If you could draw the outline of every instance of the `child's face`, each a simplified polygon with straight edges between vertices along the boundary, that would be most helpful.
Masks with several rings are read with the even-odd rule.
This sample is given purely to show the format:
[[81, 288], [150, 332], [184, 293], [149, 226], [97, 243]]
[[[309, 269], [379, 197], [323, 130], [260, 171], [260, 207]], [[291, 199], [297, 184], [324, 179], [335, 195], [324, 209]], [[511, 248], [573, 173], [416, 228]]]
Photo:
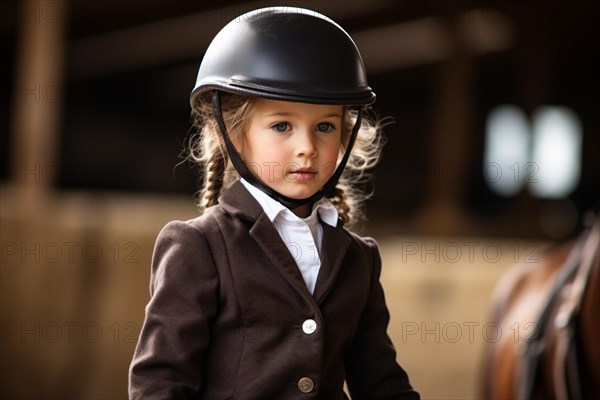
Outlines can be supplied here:
[[258, 99], [243, 142], [241, 154], [248, 168], [264, 183], [278, 192], [288, 197], [299, 199], [311, 196], [324, 186], [335, 170], [341, 143], [343, 105], [319, 105], [262, 99]]

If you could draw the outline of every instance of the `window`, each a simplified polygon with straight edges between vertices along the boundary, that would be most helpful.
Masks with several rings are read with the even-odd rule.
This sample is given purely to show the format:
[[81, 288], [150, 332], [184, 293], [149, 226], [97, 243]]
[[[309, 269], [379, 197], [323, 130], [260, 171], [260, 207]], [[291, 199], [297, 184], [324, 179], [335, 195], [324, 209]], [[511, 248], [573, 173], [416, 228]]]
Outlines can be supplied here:
[[575, 113], [566, 107], [553, 107], [547, 106], [539, 109], [533, 116], [533, 141], [535, 145], [532, 152], [532, 161], [538, 168], [538, 180], [535, 184], [531, 184], [527, 187], [536, 197], [557, 199], [566, 197], [574, 191], [580, 179], [582, 134], [580, 121]]
[[487, 119], [484, 155], [483, 162], [483, 171], [484, 177], [490, 188], [497, 194], [504, 197], [512, 196], [518, 193], [522, 188], [524, 181], [521, 176], [521, 169], [527, 166], [531, 135], [529, 131], [529, 126], [525, 114], [515, 106], [507, 105], [502, 105], [493, 110]]
[[581, 153], [582, 135], [581, 124], [576, 114], [567, 107], [555, 106], [543, 106], [533, 114], [533, 124], [529, 124], [523, 111], [513, 105], [501, 105], [491, 111], [487, 120], [483, 166], [484, 177], [489, 187], [497, 194], [504, 197], [510, 197], [519, 193], [525, 185], [535, 197], [551, 199], [561, 199], [571, 194], [579, 182], [581, 169]]

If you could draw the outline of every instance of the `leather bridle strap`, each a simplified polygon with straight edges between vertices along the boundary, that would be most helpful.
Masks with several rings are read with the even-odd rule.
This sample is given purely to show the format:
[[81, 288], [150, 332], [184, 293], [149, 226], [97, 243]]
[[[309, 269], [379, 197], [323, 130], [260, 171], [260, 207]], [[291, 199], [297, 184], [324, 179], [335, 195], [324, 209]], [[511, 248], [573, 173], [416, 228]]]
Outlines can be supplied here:
[[561, 267], [561, 271], [535, 323], [535, 330], [525, 343], [525, 350], [522, 357], [522, 367], [520, 375], [518, 393], [517, 398], [527, 400], [532, 399], [534, 392], [535, 385], [539, 372], [542, 356], [548, 345], [547, 340], [546, 328], [548, 320], [550, 319], [553, 307], [563, 287], [573, 276], [576, 273], [581, 260], [581, 251], [583, 247], [584, 237], [580, 237], [574, 244], [566, 259]]
[[576, 400], [582, 399], [582, 390], [579, 378], [579, 366], [575, 344], [575, 329], [585, 292], [593, 266], [598, 264], [600, 236], [600, 217], [596, 217], [595, 221], [588, 234], [582, 250], [581, 262], [572, 285], [566, 287], [565, 301], [561, 305], [555, 318], [554, 323], [558, 330], [557, 341], [557, 355], [554, 360], [553, 372], [555, 392], [557, 398]]
[[[549, 345], [546, 330], [556, 302], [561, 300], [560, 296], [568, 283], [573, 279], [568, 296], [567, 303], [561, 306], [553, 322], [558, 327], [557, 344], [557, 359], [552, 367], [555, 388], [558, 398], [577, 400], [582, 398], [581, 385], [579, 379], [577, 354], [575, 347], [575, 327], [584, 293], [592, 267], [598, 262], [598, 245], [600, 238], [600, 217], [596, 214], [595, 222], [586, 234], [582, 234], [573, 246], [561, 269], [560, 273], [546, 302], [536, 322], [534, 334], [528, 339], [522, 361], [522, 368], [520, 386], [518, 392], [518, 399], [528, 400], [533, 398], [536, 381], [538, 376], [543, 354]], [[567, 375], [569, 377], [567, 386]]]

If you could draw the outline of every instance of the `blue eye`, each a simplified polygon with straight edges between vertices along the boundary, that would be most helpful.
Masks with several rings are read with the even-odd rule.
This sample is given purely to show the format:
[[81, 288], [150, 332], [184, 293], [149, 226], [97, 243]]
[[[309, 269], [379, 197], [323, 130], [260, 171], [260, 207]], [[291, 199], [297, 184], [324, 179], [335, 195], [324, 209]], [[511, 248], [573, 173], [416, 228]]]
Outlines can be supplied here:
[[286, 122], [280, 122], [275, 124], [271, 127], [277, 132], [281, 132], [280, 133], [286, 132], [289, 128], [289, 124]]
[[326, 133], [331, 131], [331, 130], [335, 129], [335, 126], [330, 123], [323, 123], [325, 122], [317, 124], [317, 127], [316, 127], [319, 132], [323, 132]]

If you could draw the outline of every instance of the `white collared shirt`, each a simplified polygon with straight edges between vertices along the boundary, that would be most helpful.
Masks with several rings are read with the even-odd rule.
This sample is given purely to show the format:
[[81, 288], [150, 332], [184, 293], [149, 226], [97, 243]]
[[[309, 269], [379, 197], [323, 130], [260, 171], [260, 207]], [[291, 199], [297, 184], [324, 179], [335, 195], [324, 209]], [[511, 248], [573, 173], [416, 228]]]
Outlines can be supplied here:
[[319, 217], [325, 223], [333, 227], [337, 226], [338, 216], [337, 210], [329, 200], [323, 197], [313, 205], [311, 215], [306, 218], [298, 217], [289, 209], [243, 179], [241, 181], [244, 186], [262, 207], [265, 214], [273, 224], [297, 264], [310, 293], [313, 294], [321, 263], [320, 257], [323, 234], [323, 229], [319, 221]]

